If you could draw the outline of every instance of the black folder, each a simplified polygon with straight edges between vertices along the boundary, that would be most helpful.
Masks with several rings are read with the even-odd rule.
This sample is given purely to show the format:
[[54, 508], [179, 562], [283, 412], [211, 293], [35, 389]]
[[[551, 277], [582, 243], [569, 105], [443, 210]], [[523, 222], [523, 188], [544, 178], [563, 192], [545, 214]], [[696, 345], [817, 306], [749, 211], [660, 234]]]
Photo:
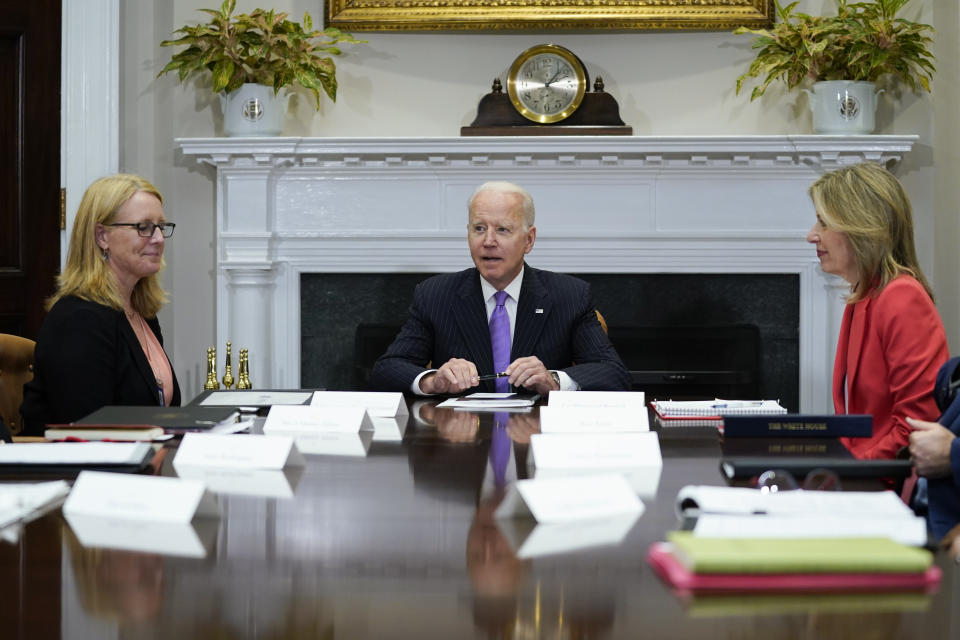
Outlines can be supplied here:
[[[162, 427], [166, 433], [181, 433], [195, 431], [210, 431], [219, 426], [235, 422], [239, 412], [233, 407], [204, 407], [198, 406], [166, 407], [158, 406], [105, 406], [74, 422], [70, 426], [145, 426]], [[47, 425], [52, 427], [61, 425]]]

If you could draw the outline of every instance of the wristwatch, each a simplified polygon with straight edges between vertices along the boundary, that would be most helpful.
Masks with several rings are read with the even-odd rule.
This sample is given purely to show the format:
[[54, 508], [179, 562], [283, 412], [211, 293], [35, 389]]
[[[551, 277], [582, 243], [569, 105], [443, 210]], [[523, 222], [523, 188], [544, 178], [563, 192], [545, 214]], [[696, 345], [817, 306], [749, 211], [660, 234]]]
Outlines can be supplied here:
[[553, 379], [556, 383], [558, 388], [559, 389], [561, 385], [560, 377], [558, 372], [554, 370], [549, 370], [549, 372]]

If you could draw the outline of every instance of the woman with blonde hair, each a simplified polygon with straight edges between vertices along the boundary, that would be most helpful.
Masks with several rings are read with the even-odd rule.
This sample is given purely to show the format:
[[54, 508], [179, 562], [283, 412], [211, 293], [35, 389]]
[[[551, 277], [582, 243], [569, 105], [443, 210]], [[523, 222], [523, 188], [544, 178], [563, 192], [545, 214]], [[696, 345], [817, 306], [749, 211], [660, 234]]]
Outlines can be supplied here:
[[909, 441], [910, 428], [906, 421], [907, 416], [933, 421], [939, 413], [931, 392], [939, 369], [949, 356], [943, 323], [935, 307], [932, 292], [920, 268], [915, 252], [911, 204], [900, 182], [880, 164], [864, 163], [838, 169], [821, 177], [808, 189], [816, 210], [817, 220], [806, 239], [815, 245], [822, 270], [841, 277], [851, 285], [838, 340], [833, 379], [834, 406], [837, 414], [872, 414], [874, 423], [872, 438], [842, 438], [843, 443], [859, 458], [893, 458]]
[[81, 201], [73, 227], [65, 269], [59, 277], [57, 292], [48, 300], [48, 313], [40, 330], [35, 351], [34, 379], [24, 386], [24, 400], [21, 408], [26, 434], [41, 435], [45, 424], [72, 422], [105, 405], [180, 405], [179, 385], [163, 347], [157, 312], [167, 300], [158, 275], [164, 265], [163, 256], [165, 240], [172, 235], [175, 225], [165, 220], [160, 192], [144, 178], [126, 173], [100, 178], [88, 187]]

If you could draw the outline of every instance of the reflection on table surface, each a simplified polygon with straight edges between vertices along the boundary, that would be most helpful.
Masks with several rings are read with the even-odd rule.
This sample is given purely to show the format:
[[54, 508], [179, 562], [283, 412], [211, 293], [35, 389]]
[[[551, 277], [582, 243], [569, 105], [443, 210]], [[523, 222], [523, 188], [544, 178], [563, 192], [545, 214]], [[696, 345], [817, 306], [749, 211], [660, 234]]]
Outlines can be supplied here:
[[[646, 508], [620, 542], [522, 560], [492, 515], [510, 482], [529, 476], [527, 451], [531, 434], [538, 432], [538, 411], [500, 415], [439, 409], [431, 402], [414, 402], [401, 440], [372, 440], [365, 456], [306, 455], [307, 466], [279, 492], [224, 492], [217, 495], [222, 514], [209, 535], [197, 531], [206, 553], [194, 558], [117, 542], [117, 548], [85, 548], [58, 511], [29, 524], [18, 544], [0, 544], [1, 614], [5, 638], [574, 638], [754, 638], [775, 639], [960, 637], [959, 574], [944, 553], [937, 557], [945, 575], [935, 594], [695, 596], [671, 592], [643, 561], [647, 547], [678, 526], [673, 500], [678, 490], [686, 484], [721, 484], [718, 435], [710, 428], [690, 428], [661, 433], [664, 467], [654, 494], [642, 497]], [[501, 442], [508, 455], [503, 479], [493, 468], [491, 452]], [[176, 475], [169, 455], [162, 473]]]

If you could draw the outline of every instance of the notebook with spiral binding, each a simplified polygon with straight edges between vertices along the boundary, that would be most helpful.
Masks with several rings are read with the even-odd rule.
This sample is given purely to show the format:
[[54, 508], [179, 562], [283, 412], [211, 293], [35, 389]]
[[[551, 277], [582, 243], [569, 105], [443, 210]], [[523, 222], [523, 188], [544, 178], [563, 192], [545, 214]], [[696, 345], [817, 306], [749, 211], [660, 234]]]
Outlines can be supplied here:
[[689, 417], [710, 418], [719, 418], [731, 415], [765, 415], [786, 414], [787, 410], [774, 400], [731, 400], [713, 399], [715, 400], [689, 401], [656, 400], [651, 403], [655, 411], [660, 417], [668, 419]]

